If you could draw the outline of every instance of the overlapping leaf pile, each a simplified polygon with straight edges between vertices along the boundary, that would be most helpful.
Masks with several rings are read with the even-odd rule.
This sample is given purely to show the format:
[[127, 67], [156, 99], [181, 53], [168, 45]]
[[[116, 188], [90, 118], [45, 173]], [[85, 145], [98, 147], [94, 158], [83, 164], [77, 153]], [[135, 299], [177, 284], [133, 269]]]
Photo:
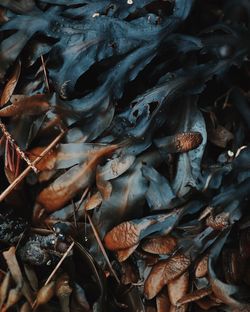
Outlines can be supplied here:
[[213, 1], [189, 0], [98, 0], [0, 0], [0, 74], [1, 184], [0, 239], [3, 252], [1, 260], [0, 310], [4, 311], [14, 309], [18, 311], [145, 311], [149, 312], [220, 311], [250, 311], [250, 270], [248, 264], [250, 253], [249, 195], [250, 191], [250, 151], [249, 140], [250, 118], [249, 90], [250, 20], [250, 2], [246, 0]]

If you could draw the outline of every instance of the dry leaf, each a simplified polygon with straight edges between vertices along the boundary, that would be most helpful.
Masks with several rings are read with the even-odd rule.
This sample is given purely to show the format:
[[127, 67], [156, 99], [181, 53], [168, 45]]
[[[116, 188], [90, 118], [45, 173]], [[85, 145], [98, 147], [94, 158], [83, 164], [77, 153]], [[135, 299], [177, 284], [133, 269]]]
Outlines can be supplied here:
[[56, 283], [56, 295], [58, 298], [60, 303], [61, 309], [62, 312], [70, 312], [70, 297], [72, 292], [72, 288], [69, 285], [69, 278], [68, 274], [64, 273], [66, 274], [62, 274], [58, 279]]
[[32, 305], [34, 296], [30, 287], [23, 277], [18, 263], [15, 255], [16, 251], [15, 247], [9, 247], [11, 248], [7, 251], [3, 252], [3, 255], [6, 261], [9, 268], [11, 274], [18, 287], [20, 287], [23, 294], [31, 305]]
[[7, 297], [8, 291], [10, 286], [11, 278], [10, 272], [7, 272], [0, 286], [0, 311], [2, 307], [4, 302]]
[[19, 79], [20, 74], [21, 70], [21, 62], [19, 61], [16, 66], [14, 71], [11, 77], [5, 86], [0, 100], [0, 106], [2, 106], [7, 103], [10, 99], [14, 91], [16, 86]]
[[164, 287], [162, 291], [156, 296], [156, 300], [157, 312], [169, 312], [171, 304], [168, 296], [167, 289]]
[[26, 264], [24, 266], [25, 273], [30, 284], [33, 290], [36, 291], [38, 290], [38, 280], [35, 272], [32, 267]]
[[208, 288], [204, 288], [198, 289], [194, 291], [191, 293], [186, 294], [178, 300], [178, 305], [180, 305], [195, 301], [199, 300], [211, 294], [212, 292], [211, 288], [209, 286]]
[[195, 271], [195, 275], [198, 279], [199, 278], [206, 276], [208, 272], [208, 255], [207, 255], [203, 257], [197, 264]]
[[35, 308], [41, 305], [48, 303], [55, 294], [55, 281], [51, 281], [51, 282], [44, 286], [38, 291], [35, 306]]
[[202, 142], [202, 137], [201, 133], [197, 132], [182, 132], [184, 133], [179, 133], [172, 136], [168, 136], [164, 138], [154, 140], [154, 142], [158, 148], [162, 148], [167, 151], [165, 152], [172, 153], [183, 153], [197, 148]]
[[22, 292], [20, 288], [21, 287], [18, 287], [14, 288], [9, 291], [7, 301], [2, 310], [3, 310], [3, 312], [7, 311], [9, 308], [17, 304], [22, 297]]
[[133, 246], [125, 249], [119, 250], [116, 252], [116, 256], [119, 262], [122, 262], [129, 258], [131, 254], [135, 251], [139, 244], [137, 244]]
[[164, 236], [149, 238], [144, 242], [142, 244], [142, 249], [147, 252], [155, 254], [169, 254], [174, 251], [175, 248], [177, 244], [177, 240], [175, 237], [168, 235], [166, 236]]
[[91, 210], [97, 207], [101, 204], [103, 199], [101, 194], [99, 191], [95, 193], [87, 200], [85, 208], [87, 211], [90, 210]]
[[175, 279], [170, 281], [167, 286], [168, 288], [168, 293], [171, 304], [176, 306], [179, 299], [180, 299], [188, 292], [189, 284], [189, 274], [187, 271]]
[[32, 310], [32, 309], [29, 303], [27, 302], [26, 302], [21, 306], [20, 311], [21, 312], [31, 312]]
[[151, 299], [157, 295], [164, 285], [168, 284], [171, 280], [175, 279], [185, 272], [189, 266], [191, 262], [189, 258], [181, 253], [177, 253], [177, 254], [166, 260], [162, 260], [155, 264], [152, 269], [148, 277], [145, 282], [144, 291], [146, 298]]

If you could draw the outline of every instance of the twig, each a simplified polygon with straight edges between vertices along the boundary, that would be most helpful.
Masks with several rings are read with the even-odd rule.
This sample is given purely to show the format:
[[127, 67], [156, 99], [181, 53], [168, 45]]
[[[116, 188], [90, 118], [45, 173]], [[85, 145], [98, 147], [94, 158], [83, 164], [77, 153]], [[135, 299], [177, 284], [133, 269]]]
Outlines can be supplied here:
[[43, 67], [44, 76], [45, 84], [48, 91], [50, 94], [50, 89], [48, 80], [47, 73], [44, 60], [43, 55], [41, 55], [42, 69]]
[[31, 164], [4, 190], [1, 194], [0, 197], [0, 201], [1, 203], [19, 183], [25, 178], [32, 169], [32, 166], [34, 166], [51, 150], [60, 140], [63, 136], [65, 134], [66, 130], [62, 130], [62, 131], [47, 147]]
[[93, 231], [95, 237], [103, 255], [107, 263], [109, 268], [117, 282], [119, 284], [121, 283], [118, 277], [111, 264], [105, 249], [100, 238], [98, 233], [94, 225], [90, 216], [86, 210], [85, 211], [85, 215], [86, 213], [89, 222]]

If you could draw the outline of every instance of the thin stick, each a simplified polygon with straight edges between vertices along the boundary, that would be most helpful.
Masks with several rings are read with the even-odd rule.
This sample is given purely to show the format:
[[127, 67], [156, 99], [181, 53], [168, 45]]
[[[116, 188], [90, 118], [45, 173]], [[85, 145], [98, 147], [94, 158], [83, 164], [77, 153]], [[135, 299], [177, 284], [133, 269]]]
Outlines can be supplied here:
[[118, 284], [120, 284], [120, 281], [118, 277], [111, 264], [105, 249], [102, 243], [98, 233], [95, 227], [89, 214], [88, 214], [86, 210], [85, 213], [87, 216], [89, 222], [93, 231], [95, 237], [103, 255], [107, 263], [109, 268], [112, 273]]
[[0, 201], [1, 203], [19, 183], [23, 180], [37, 163], [54, 147], [60, 140], [63, 136], [65, 134], [66, 130], [62, 130], [62, 131], [47, 147], [31, 164], [4, 190], [1, 194], [0, 197]]
[[46, 87], [49, 93], [50, 93], [49, 83], [48, 80], [47, 73], [44, 60], [43, 55], [41, 55], [41, 60], [44, 74], [44, 78]]

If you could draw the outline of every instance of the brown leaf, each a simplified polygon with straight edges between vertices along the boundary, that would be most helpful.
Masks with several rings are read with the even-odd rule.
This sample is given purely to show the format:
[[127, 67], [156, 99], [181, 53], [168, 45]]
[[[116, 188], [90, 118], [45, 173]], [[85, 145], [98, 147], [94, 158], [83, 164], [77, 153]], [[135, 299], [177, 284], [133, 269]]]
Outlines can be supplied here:
[[98, 192], [94, 193], [87, 201], [85, 208], [87, 211], [90, 210], [91, 210], [97, 207], [101, 204], [103, 199], [101, 194], [98, 190]]
[[229, 213], [223, 212], [215, 216], [210, 215], [206, 220], [206, 225], [214, 229], [219, 231], [223, 230], [229, 226]]
[[21, 306], [20, 311], [21, 312], [31, 312], [32, 310], [32, 309], [29, 303], [27, 302], [26, 302]]
[[14, 91], [18, 81], [20, 75], [21, 69], [21, 65], [20, 61], [19, 61], [16, 66], [14, 71], [11, 77], [5, 86], [0, 100], [0, 106], [2, 106], [7, 103], [10, 99]]
[[[54, 169], [56, 161], [57, 153], [58, 153], [56, 149], [51, 149], [36, 165], [36, 167], [39, 171], [52, 170]], [[30, 160], [33, 161], [38, 157], [40, 156], [42, 152], [47, 148], [45, 147], [36, 147], [27, 152], [28, 155]]]
[[17, 304], [22, 297], [22, 293], [20, 287], [15, 287], [17, 288], [14, 288], [9, 291], [7, 301], [2, 310], [3, 312], [8, 310], [11, 307]]
[[168, 136], [164, 138], [158, 139], [154, 141], [157, 146], [157, 147], [167, 149], [165, 150], [169, 153], [184, 153], [197, 148], [202, 142], [202, 137], [201, 133], [197, 132], [193, 131], [195, 132], [188, 132], [178, 133], [172, 136]]
[[94, 179], [95, 175], [95, 171], [96, 167], [101, 160], [106, 156], [112, 153], [120, 147], [119, 145], [112, 145], [104, 147], [100, 150], [95, 153], [90, 159], [82, 164], [77, 165], [71, 168], [66, 172], [60, 176], [55, 180], [47, 187], [40, 192], [37, 198], [37, 202], [43, 206], [47, 212], [52, 212], [57, 210], [61, 208], [71, 199], [79, 192], [85, 188], [90, 186]]
[[35, 308], [41, 305], [48, 303], [50, 300], [55, 294], [55, 281], [51, 281], [51, 282], [44, 286], [38, 291], [36, 301]]
[[0, 289], [0, 311], [2, 307], [4, 302], [7, 297], [8, 291], [10, 286], [11, 278], [10, 272], [7, 272], [1, 284]]
[[37, 95], [30, 96], [25, 97], [13, 102], [11, 105], [4, 106], [4, 107], [0, 109], [0, 117], [9, 117], [16, 116], [14, 117], [21, 115], [25, 113], [26, 116], [32, 116], [39, 115], [43, 113], [48, 111], [50, 109], [50, 105], [48, 101], [47, 95], [39, 94], [35, 94]]
[[171, 305], [169, 312], [186, 312], [188, 307], [188, 305], [177, 306]]
[[168, 254], [172, 252], [175, 248], [177, 244], [177, 240], [175, 237], [168, 235], [169, 236], [165, 236], [149, 238], [142, 244], [142, 249], [147, 252], [155, 254]]
[[179, 299], [180, 299], [187, 293], [189, 286], [189, 274], [187, 271], [185, 272], [177, 278], [173, 280], [168, 283], [168, 293], [171, 304], [176, 306]]
[[31, 305], [32, 305], [33, 300], [34, 296], [32, 291], [30, 287], [26, 281], [23, 277], [18, 263], [15, 255], [16, 251], [15, 247], [9, 247], [11, 248], [7, 251], [3, 252], [3, 255], [6, 261], [10, 271], [11, 275], [19, 288], [21, 288], [23, 294]]
[[70, 298], [72, 291], [72, 289], [69, 284], [69, 278], [68, 274], [65, 273], [60, 276], [56, 283], [56, 295], [58, 298], [60, 303], [61, 309], [62, 312], [70, 312]]
[[36, 291], [38, 290], [38, 280], [35, 272], [31, 266], [26, 264], [24, 266], [24, 270], [28, 280], [33, 290]]
[[207, 255], [203, 257], [197, 264], [195, 271], [195, 275], [198, 279], [199, 278], [206, 276], [208, 272], [208, 255]]
[[191, 262], [190, 259], [183, 254], [179, 253], [170, 258], [166, 260], [161, 260], [155, 265], [153, 267], [150, 273], [145, 282], [144, 288], [144, 292], [147, 299], [151, 299], [157, 295], [164, 285], [168, 284], [172, 280], [178, 277], [187, 270]]
[[156, 296], [156, 300], [157, 312], [169, 312], [171, 304], [168, 296], [167, 289], [164, 287], [162, 291]]
[[211, 288], [209, 287], [205, 288], [198, 289], [196, 290], [191, 293], [186, 294], [178, 300], [178, 304], [180, 304], [180, 305], [195, 301], [199, 300], [211, 294], [212, 292]]
[[127, 285], [133, 283], [137, 283], [139, 278], [139, 275], [137, 271], [134, 266], [130, 263], [126, 261], [121, 264], [122, 275], [121, 276], [121, 283], [125, 285]]
[[112, 191], [112, 184], [108, 181], [107, 181], [99, 174], [100, 166], [97, 166], [96, 175], [96, 185], [104, 200], [108, 200], [110, 198]]
[[110, 250], [115, 250], [126, 249], [138, 244], [139, 243], [141, 230], [145, 229], [151, 222], [150, 220], [146, 220], [145, 223], [139, 223], [137, 224], [131, 221], [124, 222], [115, 227], [109, 232], [105, 236], [104, 240], [106, 247]]
[[133, 246], [125, 249], [120, 250], [119, 249], [116, 253], [117, 258], [119, 262], [122, 262], [129, 258], [131, 254], [135, 251], [139, 244], [137, 244]]

